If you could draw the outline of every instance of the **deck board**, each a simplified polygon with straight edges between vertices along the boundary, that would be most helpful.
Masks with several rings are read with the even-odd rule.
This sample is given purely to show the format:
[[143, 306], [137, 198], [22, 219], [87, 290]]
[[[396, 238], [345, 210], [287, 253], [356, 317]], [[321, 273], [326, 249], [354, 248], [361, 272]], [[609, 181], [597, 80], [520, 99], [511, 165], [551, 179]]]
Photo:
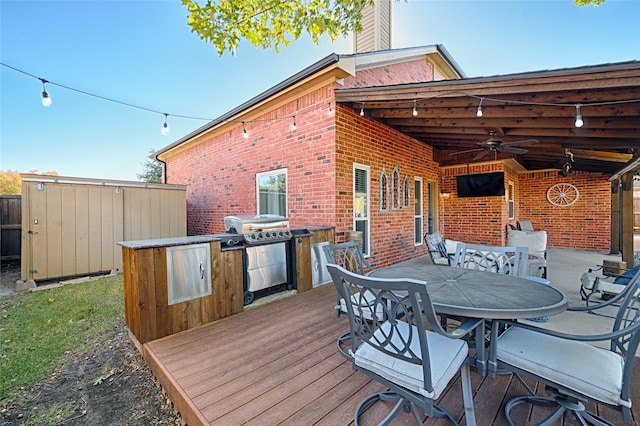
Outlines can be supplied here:
[[[185, 422], [190, 425], [268, 424], [301, 425], [352, 425], [355, 408], [366, 396], [383, 389], [382, 385], [353, 370], [350, 363], [336, 351], [336, 338], [349, 327], [346, 317], [335, 318], [335, 294], [332, 286], [323, 286], [303, 293], [243, 312], [200, 327], [146, 343], [142, 347], [143, 355]], [[525, 392], [524, 387], [510, 375], [488, 378], [480, 376], [472, 371], [472, 383], [477, 425], [507, 425], [503, 410], [506, 401]], [[438, 401], [458, 420], [465, 423], [459, 374]], [[364, 425], [379, 421], [390, 410], [391, 404], [378, 402], [369, 409], [361, 419]], [[518, 409], [515, 420], [519, 425], [543, 417], [546, 409], [526, 406]], [[598, 407], [599, 411], [616, 424], [622, 423], [620, 414], [612, 410]], [[425, 425], [447, 425], [446, 420], [422, 417]], [[411, 415], [404, 415], [393, 424], [414, 424]], [[631, 398], [640, 399], [640, 386], [635, 386]], [[635, 384], [640, 377], [640, 368], [637, 362], [634, 369]], [[528, 380], [540, 395], [544, 393], [544, 388]], [[574, 426], [575, 421], [563, 420], [559, 426]], [[634, 405], [634, 417], [639, 414]]]

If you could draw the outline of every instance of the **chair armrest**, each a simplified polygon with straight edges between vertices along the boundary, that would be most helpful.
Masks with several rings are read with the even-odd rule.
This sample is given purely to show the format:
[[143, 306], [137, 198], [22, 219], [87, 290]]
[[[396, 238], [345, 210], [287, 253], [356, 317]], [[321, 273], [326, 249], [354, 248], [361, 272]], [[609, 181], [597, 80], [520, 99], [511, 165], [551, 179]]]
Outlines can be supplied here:
[[609, 341], [628, 334], [640, 328], [640, 321], [637, 321], [628, 326], [613, 332], [591, 335], [580, 335], [564, 333], [511, 320], [497, 320], [498, 323], [522, 328], [560, 338], [577, 341], [588, 342]]
[[439, 323], [433, 324], [432, 327], [434, 331], [440, 334], [450, 338], [461, 338], [467, 335], [477, 328], [479, 327], [484, 331], [484, 319], [466, 319], [457, 327], [451, 331], [445, 331]]

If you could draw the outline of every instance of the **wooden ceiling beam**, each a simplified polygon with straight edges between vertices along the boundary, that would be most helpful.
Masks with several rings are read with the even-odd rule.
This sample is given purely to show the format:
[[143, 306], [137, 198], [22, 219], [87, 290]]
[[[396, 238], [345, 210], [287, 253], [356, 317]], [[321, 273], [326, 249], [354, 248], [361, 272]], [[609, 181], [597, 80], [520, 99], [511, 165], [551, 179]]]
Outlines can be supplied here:
[[[570, 118], [564, 117], [547, 117], [543, 118], [535, 117], [515, 117], [498, 119], [492, 118], [446, 118], [442, 119], [417, 117], [413, 119], [400, 119], [396, 118], [388, 119], [384, 119], [385, 124], [392, 126], [398, 126], [409, 131], [413, 128], [432, 127], [440, 127], [463, 128], [473, 127], [488, 128], [500, 127], [509, 129], [512, 128], [531, 129], [535, 131], [540, 127], [555, 128], [563, 129], [573, 125], [574, 116]], [[606, 127], [610, 130], [619, 129], [634, 129], [640, 126], [636, 117], [585, 117], [585, 119], [591, 127]]]

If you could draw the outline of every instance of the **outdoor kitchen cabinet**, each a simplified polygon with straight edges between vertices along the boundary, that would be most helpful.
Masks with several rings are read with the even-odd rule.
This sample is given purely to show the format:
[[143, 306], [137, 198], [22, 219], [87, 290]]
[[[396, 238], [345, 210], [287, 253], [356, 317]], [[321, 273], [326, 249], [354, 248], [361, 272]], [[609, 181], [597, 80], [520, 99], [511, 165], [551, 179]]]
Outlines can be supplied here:
[[[126, 323], [130, 331], [140, 344], [211, 322], [243, 311], [242, 264], [242, 250], [230, 250], [222, 251], [219, 239], [212, 236], [199, 236], [136, 241], [121, 242], [123, 258], [125, 315]], [[207, 276], [208, 283], [197, 282], [194, 294], [187, 290], [181, 290], [180, 296], [171, 303], [169, 283], [193, 272], [196, 278]], [[175, 275], [176, 265], [169, 265], [168, 261], [175, 257], [175, 253], [187, 253], [185, 262], [193, 265], [189, 267], [197, 270]], [[208, 251], [208, 266], [200, 256]], [[208, 245], [208, 250], [201, 250], [204, 245]], [[189, 250], [192, 244], [195, 250]]]

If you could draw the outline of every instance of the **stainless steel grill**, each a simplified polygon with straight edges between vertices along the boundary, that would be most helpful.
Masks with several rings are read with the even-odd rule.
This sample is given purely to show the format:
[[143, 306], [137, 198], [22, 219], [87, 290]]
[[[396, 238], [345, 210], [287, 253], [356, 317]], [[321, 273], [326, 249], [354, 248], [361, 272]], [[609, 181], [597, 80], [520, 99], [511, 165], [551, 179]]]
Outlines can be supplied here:
[[285, 217], [277, 215], [257, 215], [255, 216], [247, 215], [241, 216], [228, 216], [224, 218], [224, 224], [227, 232], [232, 233], [243, 234], [246, 244], [262, 244], [266, 242], [276, 242], [289, 240], [292, 236], [289, 226], [289, 220]]
[[[292, 286], [292, 279], [291, 266], [292, 256], [289, 242], [292, 238], [288, 219], [282, 216], [274, 215], [259, 215], [255, 216], [246, 215], [242, 216], [228, 216], [224, 218], [224, 224], [229, 236], [238, 235], [243, 237], [244, 241], [245, 263], [245, 288], [244, 299], [245, 305], [252, 302], [256, 291], [283, 284], [287, 284], [288, 288]], [[230, 246], [238, 243], [236, 238], [229, 238], [227, 244]]]

